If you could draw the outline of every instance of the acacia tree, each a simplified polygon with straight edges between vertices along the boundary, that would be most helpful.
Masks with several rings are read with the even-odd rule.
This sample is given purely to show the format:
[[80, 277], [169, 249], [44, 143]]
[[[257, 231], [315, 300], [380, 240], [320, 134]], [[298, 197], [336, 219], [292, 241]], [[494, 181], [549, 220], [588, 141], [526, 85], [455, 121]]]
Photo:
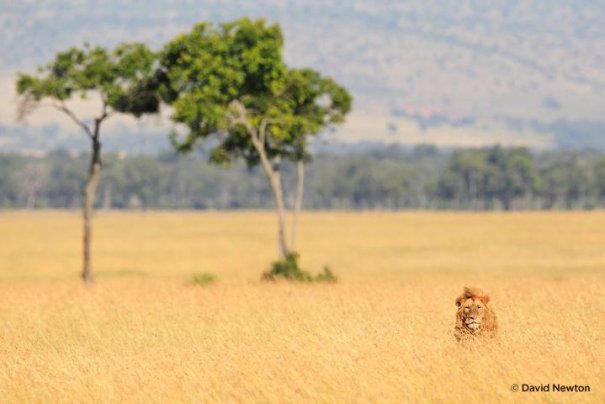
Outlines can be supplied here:
[[[347, 91], [333, 81], [309, 69], [288, 70], [282, 58], [283, 38], [279, 25], [267, 25], [263, 19], [254, 21], [244, 18], [233, 22], [217, 25], [202, 23], [196, 25], [190, 33], [179, 35], [166, 45], [160, 58], [161, 95], [174, 109], [173, 120], [186, 128], [186, 133], [173, 132], [172, 141], [180, 152], [190, 151], [199, 140], [213, 139], [211, 162], [227, 164], [237, 158], [243, 158], [250, 167], [260, 164], [269, 182], [274, 198], [278, 222], [278, 250], [281, 258], [292, 252], [286, 237], [286, 208], [281, 178], [282, 160], [290, 160], [302, 163], [309, 158], [307, 137], [316, 134], [327, 125], [340, 122], [350, 109], [351, 98]], [[302, 201], [302, 190], [300, 186], [297, 201]], [[304, 180], [300, 174], [299, 185]]]
[[[93, 281], [91, 263], [92, 216], [101, 169], [101, 125], [111, 116], [116, 113], [127, 113], [139, 118], [142, 114], [158, 112], [160, 102], [154, 91], [153, 79], [155, 56], [145, 45], [139, 43], [120, 44], [110, 52], [101, 47], [91, 47], [87, 44], [82, 48], [73, 48], [57, 54], [54, 60], [45, 66], [39, 68], [36, 74], [32, 75], [20, 73], [16, 85], [20, 97], [19, 108], [19, 119], [23, 119], [40, 107], [51, 107], [63, 113], [82, 129], [90, 140], [91, 154], [87, 181], [84, 191], [83, 216], [84, 221], [83, 242], [83, 263], [82, 278], [86, 284]], [[101, 105], [99, 113], [91, 119], [78, 116], [66, 102], [77, 96], [84, 99], [91, 96], [98, 97]]]

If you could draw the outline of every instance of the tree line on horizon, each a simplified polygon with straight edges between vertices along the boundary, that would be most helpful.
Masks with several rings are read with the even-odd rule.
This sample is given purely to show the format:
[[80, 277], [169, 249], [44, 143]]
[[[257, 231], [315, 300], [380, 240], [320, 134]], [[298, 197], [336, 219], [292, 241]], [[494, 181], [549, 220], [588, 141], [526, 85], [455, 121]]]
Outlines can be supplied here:
[[[581, 209], [605, 208], [605, 153], [560, 151], [533, 153], [526, 149], [494, 147], [478, 149], [463, 149], [450, 152], [427, 146], [412, 149], [396, 148], [377, 148], [346, 154], [318, 153], [306, 169], [304, 208], [316, 210], [394, 210], [417, 209], [492, 210]], [[200, 152], [184, 157], [167, 151], [157, 156], [121, 156], [108, 153], [104, 159], [104, 174], [100, 180], [95, 206], [102, 209], [198, 210], [267, 209], [273, 202], [272, 192], [259, 169], [240, 162], [228, 169], [207, 163], [208, 156]], [[82, 188], [86, 182], [87, 155], [72, 155], [59, 149], [42, 157], [30, 157], [17, 154], [0, 154], [0, 209], [76, 209], [82, 204]], [[282, 170], [285, 189], [292, 189], [296, 182], [296, 165], [284, 161]], [[294, 207], [296, 195], [292, 192], [283, 195], [286, 208]]]

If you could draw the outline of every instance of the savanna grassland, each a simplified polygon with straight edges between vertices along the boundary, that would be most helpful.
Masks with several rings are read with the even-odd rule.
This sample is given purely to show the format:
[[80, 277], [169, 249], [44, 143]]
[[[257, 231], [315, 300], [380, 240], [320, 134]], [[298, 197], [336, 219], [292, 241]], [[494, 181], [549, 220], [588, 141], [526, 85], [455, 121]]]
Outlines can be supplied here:
[[[0, 397], [2, 402], [334, 402], [605, 402], [605, 212], [523, 213], [307, 213], [302, 216], [299, 241], [303, 267], [315, 273], [328, 263], [339, 277], [338, 284], [266, 284], [258, 278], [276, 256], [276, 221], [272, 212], [214, 213], [100, 213], [96, 216], [93, 246], [96, 284], [87, 289], [80, 282], [81, 219], [77, 212], [0, 212]], [[452, 336], [455, 313], [454, 300], [465, 285], [480, 287], [490, 293], [500, 326], [498, 339], [473, 346], [460, 346]], [[511, 392], [514, 383], [590, 385], [590, 393], [551, 392], [547, 393]], [[217, 282], [203, 286], [191, 283], [192, 276], [205, 272], [217, 274]]]

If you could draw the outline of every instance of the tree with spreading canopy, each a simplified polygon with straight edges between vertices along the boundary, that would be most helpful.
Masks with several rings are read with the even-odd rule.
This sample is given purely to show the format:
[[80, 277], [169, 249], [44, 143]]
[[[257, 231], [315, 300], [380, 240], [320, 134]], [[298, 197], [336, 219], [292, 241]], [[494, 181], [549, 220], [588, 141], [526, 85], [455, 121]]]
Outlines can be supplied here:
[[[155, 90], [158, 86], [153, 82], [154, 78], [156, 55], [141, 43], [127, 43], [119, 45], [111, 51], [86, 44], [81, 48], [75, 47], [57, 54], [53, 61], [42, 67], [33, 75], [20, 73], [16, 85], [20, 97], [19, 108], [19, 118], [23, 119], [40, 107], [51, 107], [64, 114], [80, 127], [90, 140], [91, 152], [87, 181], [84, 191], [83, 214], [84, 223], [83, 242], [83, 263], [82, 278], [85, 283], [93, 282], [91, 259], [92, 216], [102, 163], [101, 158], [101, 125], [111, 116], [117, 113], [131, 114], [137, 118], [147, 113], [155, 113], [159, 111], [160, 101]], [[91, 119], [78, 116], [68, 101], [78, 96], [83, 99], [94, 96], [100, 100], [100, 112]]]
[[285, 198], [281, 178], [282, 160], [294, 161], [298, 167], [298, 181], [294, 212], [296, 217], [301, 208], [304, 176], [304, 163], [310, 159], [309, 137], [316, 135], [329, 126], [343, 122], [345, 116], [351, 109], [352, 97], [343, 86], [311, 69], [289, 69], [282, 59], [283, 37], [279, 25], [268, 25], [265, 21], [243, 18], [236, 21], [222, 24], [199, 23], [191, 32], [179, 35], [166, 45], [160, 55], [160, 68], [156, 76], [161, 96], [173, 109], [172, 119], [182, 128], [172, 132], [172, 141], [179, 152], [190, 152], [200, 140], [206, 140], [212, 145], [211, 162], [226, 165], [238, 158], [243, 158], [250, 167], [260, 164], [271, 186], [278, 220], [278, 251], [281, 258], [293, 252], [295, 247], [296, 219], [293, 226], [292, 245], [287, 242]]

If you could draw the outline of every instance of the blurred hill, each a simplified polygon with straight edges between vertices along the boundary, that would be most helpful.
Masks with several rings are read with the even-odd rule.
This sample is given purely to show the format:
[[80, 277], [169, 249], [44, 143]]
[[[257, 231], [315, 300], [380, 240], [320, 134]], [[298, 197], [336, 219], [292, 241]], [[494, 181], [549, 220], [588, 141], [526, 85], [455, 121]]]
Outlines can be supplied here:
[[[177, 33], [188, 29], [198, 20], [224, 21], [242, 16], [261, 17], [280, 23], [285, 33], [287, 61], [296, 66], [311, 66], [333, 76], [350, 88], [355, 96], [355, 112], [347, 126], [333, 136], [336, 140], [408, 143], [434, 143], [442, 146], [502, 144], [522, 144], [537, 148], [605, 148], [605, 25], [605, 4], [602, 0], [466, 1], [443, 0], [438, 2], [370, 0], [342, 1], [284, 0], [230, 1], [157, 0], [121, 2], [116, 0], [56, 0], [0, 2], [0, 74], [4, 81], [12, 81], [16, 70], [32, 70], [66, 47], [87, 41], [109, 45], [126, 40], [141, 40], [156, 48]], [[14, 151], [26, 146], [14, 124], [4, 114], [0, 120], [0, 146]], [[52, 134], [44, 140], [52, 143]]]

